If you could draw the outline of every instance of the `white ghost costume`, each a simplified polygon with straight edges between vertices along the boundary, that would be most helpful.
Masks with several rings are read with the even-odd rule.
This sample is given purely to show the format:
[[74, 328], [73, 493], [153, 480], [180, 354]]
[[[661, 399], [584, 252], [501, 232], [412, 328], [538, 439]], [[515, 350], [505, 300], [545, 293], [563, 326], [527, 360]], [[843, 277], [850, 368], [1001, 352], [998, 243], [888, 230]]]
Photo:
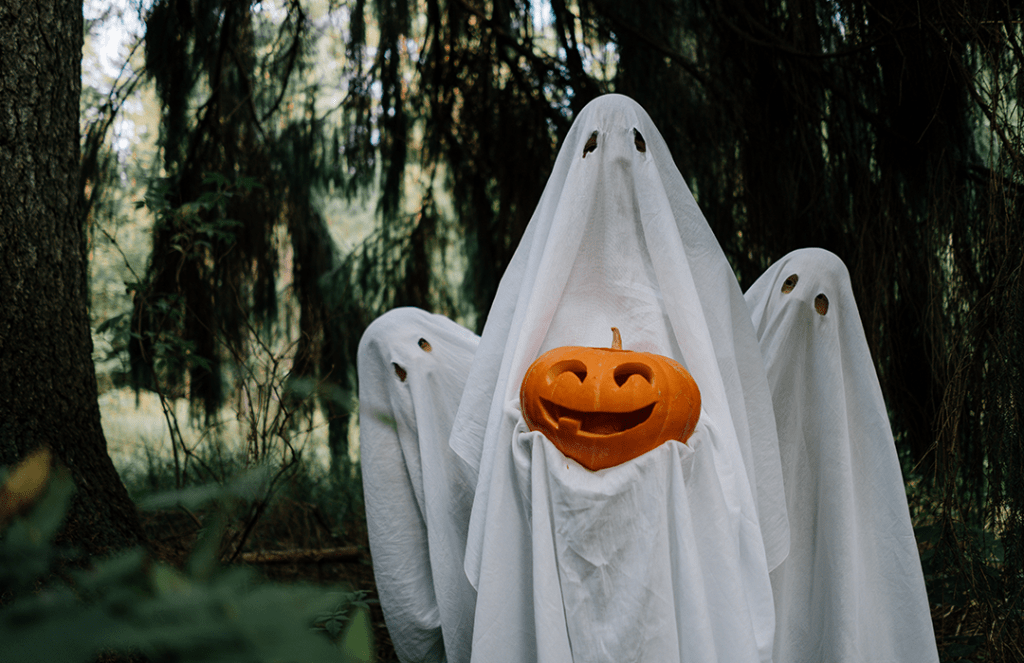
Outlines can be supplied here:
[[777, 630], [774, 649], [776, 663], [937, 662], [938, 657], [920, 561], [908, 510], [904, 485], [885, 406], [845, 266], [836, 256], [819, 248], [794, 251], [774, 264], [745, 293], [764, 356], [774, 399], [791, 534], [790, 556], [771, 574], [776, 610]]
[[444, 317], [413, 308], [394, 309], [371, 323], [361, 340], [357, 357], [360, 403], [360, 447], [368, 532], [378, 594], [396, 653], [403, 662], [469, 661], [475, 593], [462, 568], [473, 490], [464, 465], [447, 444], [452, 423], [478, 340], [476, 335]]
[[[768, 573], [788, 554], [789, 538], [776, 430], [766, 375], [746, 304], [725, 257], [650, 118], [640, 106], [626, 97], [608, 94], [580, 112], [564, 142], [539, 205], [500, 284], [470, 369], [451, 435], [451, 448], [463, 459], [476, 486], [465, 554], [465, 571], [477, 591], [471, 660], [481, 663], [676, 661], [739, 663], [771, 660], [775, 613]], [[546, 350], [565, 345], [608, 347], [612, 326], [621, 329], [624, 349], [667, 355], [685, 366], [699, 385], [703, 407], [697, 429], [686, 445], [674, 440], [619, 466], [592, 472], [562, 455], [541, 433], [528, 431], [520, 412], [519, 386], [529, 365]]]

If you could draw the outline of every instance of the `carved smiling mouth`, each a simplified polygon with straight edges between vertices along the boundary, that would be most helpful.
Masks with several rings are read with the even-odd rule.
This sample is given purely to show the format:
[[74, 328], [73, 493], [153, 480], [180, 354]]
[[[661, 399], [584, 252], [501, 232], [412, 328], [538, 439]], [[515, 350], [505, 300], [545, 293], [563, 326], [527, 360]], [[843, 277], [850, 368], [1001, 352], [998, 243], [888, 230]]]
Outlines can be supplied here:
[[540, 401], [545, 412], [551, 419], [558, 422], [558, 431], [574, 435], [605, 436], [623, 432], [642, 424], [651, 416], [655, 403], [630, 412], [619, 413], [578, 411], [558, 405], [542, 397]]

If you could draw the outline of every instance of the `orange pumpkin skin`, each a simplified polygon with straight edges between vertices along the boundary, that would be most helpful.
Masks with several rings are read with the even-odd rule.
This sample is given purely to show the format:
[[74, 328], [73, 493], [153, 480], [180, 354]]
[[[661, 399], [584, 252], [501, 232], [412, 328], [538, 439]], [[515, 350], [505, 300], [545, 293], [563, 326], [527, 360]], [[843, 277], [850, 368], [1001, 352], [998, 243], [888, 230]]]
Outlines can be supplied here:
[[695, 429], [700, 413], [700, 392], [691, 375], [679, 364], [670, 358], [655, 354], [622, 350], [618, 330], [613, 328], [613, 348], [596, 348], [568, 346], [553, 349], [539, 357], [528, 369], [521, 386], [520, 399], [524, 419], [531, 430], [540, 431], [565, 455], [594, 471], [615, 466], [644, 454], [669, 440], [686, 442]]

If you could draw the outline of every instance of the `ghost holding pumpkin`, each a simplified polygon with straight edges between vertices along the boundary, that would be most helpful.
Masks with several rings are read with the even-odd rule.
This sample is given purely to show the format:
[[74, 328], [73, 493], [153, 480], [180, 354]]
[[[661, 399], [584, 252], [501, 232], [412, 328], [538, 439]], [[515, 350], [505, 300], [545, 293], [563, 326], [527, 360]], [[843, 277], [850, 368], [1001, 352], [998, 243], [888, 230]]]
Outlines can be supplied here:
[[[789, 537], [775, 423], [765, 370], [746, 304], [724, 255], [647, 114], [629, 98], [607, 94], [583, 108], [566, 137], [541, 200], [500, 285], [479, 340], [434, 315], [407, 310], [387, 314], [368, 329], [359, 353], [363, 461], [369, 530], [381, 602], [402, 660], [497, 661], [770, 661], [775, 627], [769, 572], [787, 556]], [[547, 352], [568, 346], [606, 349], [611, 328], [621, 329], [624, 352], [661, 357], [679, 366], [698, 389], [675, 389], [689, 394], [681, 428], [609, 460], [561, 449], [540, 430], [532, 430], [521, 396], [530, 365]], [[551, 415], [585, 445], [601, 447], [600, 436], [630, 430], [667, 406], [657, 400], [586, 415], [564, 403]], [[647, 362], [627, 361], [607, 366], [615, 387], [652, 385], [661, 379]], [[553, 379], [586, 381], [567, 369]]]
[[[472, 658], [482, 661], [768, 661], [771, 655], [775, 619], [768, 574], [787, 554], [788, 532], [774, 419], [763, 363], [742, 293], [718, 244], [645, 110], [628, 98], [608, 94], [583, 108], [565, 139], [544, 194], [499, 287], [471, 367], [449, 445], [477, 475], [466, 548], [465, 569], [477, 592]], [[687, 443], [672, 439], [626, 462], [593, 472], [560, 452], [541, 432], [530, 430], [520, 404], [520, 387], [531, 363], [546, 352], [563, 346], [606, 347], [609, 329], [620, 328], [625, 349], [669, 358], [685, 368], [699, 387], [701, 412]]]

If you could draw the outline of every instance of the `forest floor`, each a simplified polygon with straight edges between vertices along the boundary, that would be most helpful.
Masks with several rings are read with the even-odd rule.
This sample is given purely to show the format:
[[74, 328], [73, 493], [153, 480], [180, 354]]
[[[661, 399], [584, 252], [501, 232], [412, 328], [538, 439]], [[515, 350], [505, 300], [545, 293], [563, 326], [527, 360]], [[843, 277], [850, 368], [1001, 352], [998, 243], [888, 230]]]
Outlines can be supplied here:
[[[243, 547], [243, 551], [282, 552], [327, 550], [340, 551], [342, 559], [325, 561], [285, 561], [250, 563], [265, 580], [278, 583], [309, 583], [341, 591], [362, 591], [370, 605], [370, 613], [376, 656], [372, 663], [398, 663], [378, 600], [371, 561], [365, 524], [349, 523], [343, 527], [333, 522], [315, 505], [286, 498], [276, 501], [262, 516], [248, 535]], [[195, 546], [202, 516], [181, 511], [142, 511], [141, 515], [149, 541], [149, 549], [156, 558], [180, 568], [184, 565]], [[221, 559], [229, 559], [235, 550], [232, 542], [245, 527], [241, 523], [227, 530]], [[243, 560], [234, 564], [247, 564]]]

